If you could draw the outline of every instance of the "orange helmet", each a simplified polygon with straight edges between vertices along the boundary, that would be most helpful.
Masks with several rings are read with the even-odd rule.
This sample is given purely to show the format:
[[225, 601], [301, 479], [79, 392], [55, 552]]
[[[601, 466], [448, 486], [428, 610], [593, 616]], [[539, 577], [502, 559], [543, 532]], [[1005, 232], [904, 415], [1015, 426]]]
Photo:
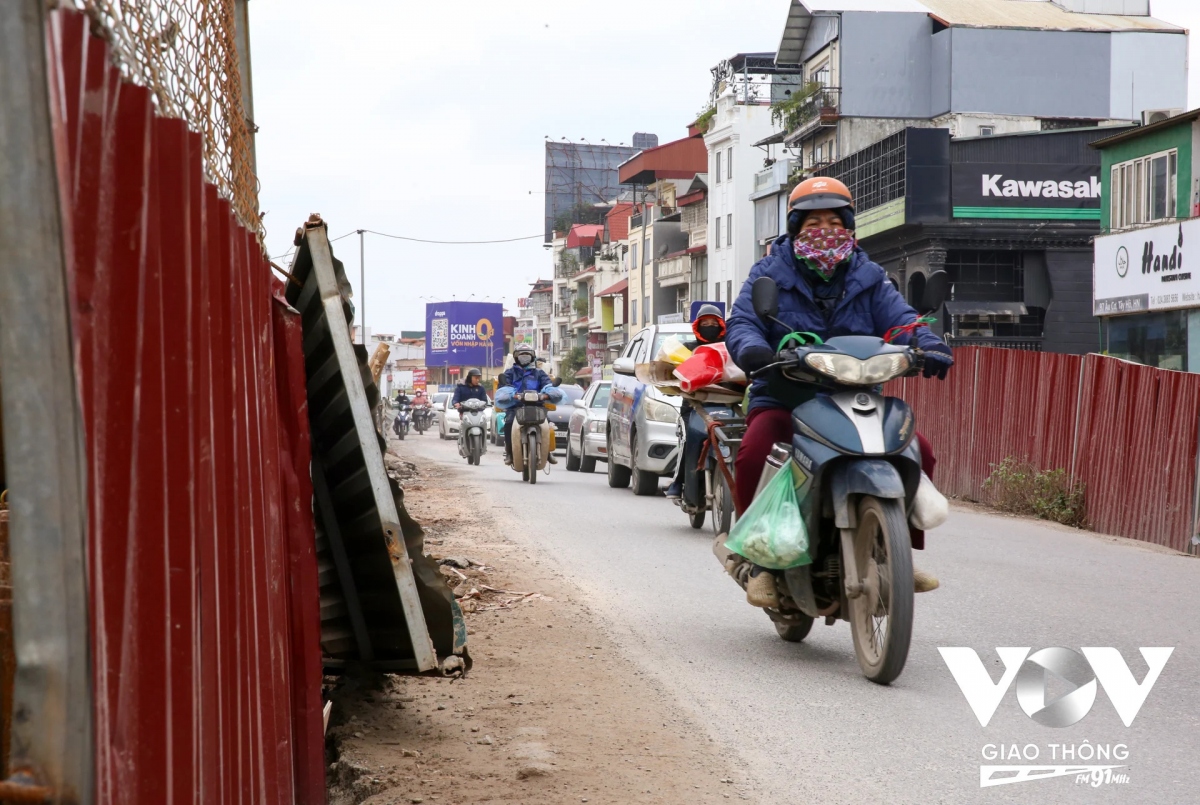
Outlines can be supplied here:
[[835, 209], [848, 207], [853, 211], [854, 203], [853, 196], [845, 184], [834, 178], [817, 176], [803, 180], [792, 191], [789, 198], [789, 210], [806, 210]]

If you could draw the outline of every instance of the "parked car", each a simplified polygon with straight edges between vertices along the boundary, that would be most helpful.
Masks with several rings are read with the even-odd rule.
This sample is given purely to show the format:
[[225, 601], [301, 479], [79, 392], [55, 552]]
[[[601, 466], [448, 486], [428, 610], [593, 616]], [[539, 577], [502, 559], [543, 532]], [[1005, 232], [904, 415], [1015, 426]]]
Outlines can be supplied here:
[[568, 425], [574, 409], [574, 402], [583, 398], [586, 389], [578, 385], [561, 384], [558, 388], [565, 396], [556, 406], [556, 410], [548, 412], [548, 420], [556, 432], [556, 449], [565, 451], [568, 435]]
[[[435, 394], [431, 397], [434, 416], [434, 423], [438, 430], [440, 438], [446, 438], [445, 434], [446, 421], [446, 409], [453, 394], [446, 392], [440, 392]], [[454, 412], [456, 417], [458, 413]]]
[[[460, 428], [461, 421], [460, 412], [449, 404], [453, 394], [446, 393], [435, 396], [434, 407], [440, 438], [448, 440], [457, 438]], [[488, 406], [485, 410], [485, 422], [490, 431], [493, 418], [493, 409], [489, 398]], [[445, 396], [440, 410], [436, 398]]]
[[632, 483], [636, 495], [653, 495], [658, 493], [659, 478], [674, 474], [680, 452], [677, 431], [681, 398], [666, 395], [654, 388], [638, 381], [634, 375], [634, 365], [651, 361], [667, 338], [674, 336], [686, 341], [691, 335], [690, 324], [650, 325], [635, 334], [613, 365], [613, 377], [607, 419], [608, 483], [611, 488], [626, 488]]
[[606, 430], [607, 426], [607, 412], [611, 387], [610, 381], [597, 381], [592, 384], [581, 399], [574, 401], [568, 428], [566, 470], [593, 473], [597, 460], [607, 460]]

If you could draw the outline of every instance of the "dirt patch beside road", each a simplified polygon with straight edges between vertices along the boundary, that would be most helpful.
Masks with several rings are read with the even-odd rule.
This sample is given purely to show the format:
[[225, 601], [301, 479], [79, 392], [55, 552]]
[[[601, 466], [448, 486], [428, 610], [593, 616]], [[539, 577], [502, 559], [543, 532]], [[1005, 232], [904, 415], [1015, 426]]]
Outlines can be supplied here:
[[402, 443], [395, 443], [406, 464], [402, 469], [408, 510], [426, 529], [426, 551], [454, 562], [442, 567], [464, 601], [474, 668], [463, 680], [393, 676], [344, 677], [335, 691], [329, 743], [330, 804], [471, 803], [709, 803], [750, 798], [745, 780], [716, 750], [706, 732], [683, 716], [670, 695], [620, 654], [572, 586], [552, 573], [537, 557], [501, 536], [516, 525], [507, 511], [491, 505], [463, 468], [449, 467], [407, 454]]

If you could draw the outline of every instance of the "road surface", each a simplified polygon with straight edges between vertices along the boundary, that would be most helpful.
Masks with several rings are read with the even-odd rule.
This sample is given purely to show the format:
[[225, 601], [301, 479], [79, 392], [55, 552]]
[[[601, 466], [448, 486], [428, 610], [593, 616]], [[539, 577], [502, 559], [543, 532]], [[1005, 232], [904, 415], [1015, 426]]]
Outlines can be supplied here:
[[[543, 524], [514, 535], [556, 563], [610, 626], [612, 636], [635, 661], [662, 680], [717, 743], [739, 760], [763, 802], [877, 803], [1196, 802], [1200, 776], [1193, 752], [1200, 743], [1200, 696], [1196, 616], [1200, 611], [1200, 564], [1194, 558], [1053, 525], [956, 508], [945, 526], [928, 536], [929, 550], [915, 554], [915, 563], [941, 577], [942, 589], [918, 597], [911, 653], [903, 675], [888, 688], [871, 684], [858, 671], [847, 623], [817, 624], [803, 644], [783, 643], [764, 614], [746, 604], [741, 590], [724, 573], [711, 553], [712, 531], [691, 529], [681, 511], [663, 498], [636, 497], [630, 491], [609, 489], [601, 462], [594, 474], [568, 473], [562, 461], [532, 487], [502, 464], [502, 452], [492, 446], [479, 468], [467, 468], [452, 444], [433, 434], [407, 439], [400, 449], [471, 470], [479, 485], [481, 504], [506, 508], [521, 522]], [[973, 647], [997, 681], [1003, 667], [994, 647], [1117, 647], [1138, 682], [1148, 670], [1137, 648], [1173, 646], [1173, 654], [1131, 726], [1125, 728], [1104, 691], [1098, 692], [1088, 716], [1065, 729], [1042, 726], [1024, 713], [1011, 686], [985, 729], [979, 725], [937, 647]], [[1115, 765], [1128, 781], [1091, 787], [1069, 776], [980, 788], [981, 765], [1077, 765]], [[1060, 746], [1085, 744], [1129, 751], [1126, 759], [1096, 760], [1088, 748], [1063, 761]], [[984, 759], [985, 746], [1012, 748], [1037, 759]], [[1072, 689], [1052, 677], [1047, 700]]]

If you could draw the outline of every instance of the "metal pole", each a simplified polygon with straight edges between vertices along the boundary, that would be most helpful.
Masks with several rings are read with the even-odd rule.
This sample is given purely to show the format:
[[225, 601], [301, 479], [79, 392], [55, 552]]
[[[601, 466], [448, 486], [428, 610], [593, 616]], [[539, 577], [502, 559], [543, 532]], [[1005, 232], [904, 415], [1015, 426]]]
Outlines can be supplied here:
[[360, 293], [361, 297], [359, 309], [360, 309], [360, 340], [364, 348], [367, 344], [366, 335], [365, 304], [365, 255], [364, 234], [365, 230], [360, 229], [356, 231], [360, 238]]
[[257, 175], [255, 136], [258, 129], [254, 121], [254, 108], [250, 48], [248, 9], [248, 0], [234, 0], [235, 42], [238, 59], [243, 111], [250, 147], [251, 170]]
[[73, 358], [62, 212], [54, 147], [56, 141], [48, 89], [60, 76], [48, 76], [46, 2], [23, 0], [7, 4], [0, 27], [0, 252], [5, 256], [0, 262], [0, 363], [6, 479], [9, 493], [14, 645], [17, 664], [13, 695], [11, 768], [33, 768], [37, 782], [53, 789], [46, 801], [94, 802], [93, 704], [87, 578], [86, 516], [87, 510], [86, 454]]

